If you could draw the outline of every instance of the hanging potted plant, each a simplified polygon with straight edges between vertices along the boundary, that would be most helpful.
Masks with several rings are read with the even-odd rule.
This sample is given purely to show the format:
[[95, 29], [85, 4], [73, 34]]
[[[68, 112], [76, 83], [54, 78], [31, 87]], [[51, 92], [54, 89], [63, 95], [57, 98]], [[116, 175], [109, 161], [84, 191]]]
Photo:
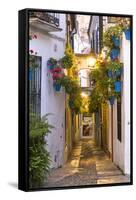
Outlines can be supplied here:
[[112, 40], [115, 47], [119, 47], [121, 42], [120, 43], [120, 38], [115, 36], [112, 36]]
[[107, 73], [109, 78], [117, 77], [121, 76], [123, 69], [123, 63], [122, 63], [117, 60], [113, 61], [107, 62], [107, 68], [108, 72]]
[[71, 109], [72, 110], [77, 114], [81, 112], [82, 102], [82, 98], [80, 94], [81, 93], [74, 93], [76, 94], [71, 94], [69, 100], [69, 106]]
[[52, 72], [52, 71], [55, 67], [57, 64], [57, 60], [53, 58], [50, 58], [47, 62], [47, 66], [50, 71]]
[[119, 48], [113, 48], [112, 50], [111, 48], [110, 57], [112, 61], [118, 59], [119, 58], [119, 54], [120, 52]]
[[61, 88], [61, 84], [56, 81], [55, 81], [53, 85], [56, 92], [60, 92]]
[[126, 38], [126, 40], [130, 40], [130, 19], [128, 18], [124, 18], [120, 21], [119, 25], [120, 23], [120, 27], [121, 26]]
[[120, 26], [118, 25], [110, 27], [105, 31], [104, 35], [103, 40], [104, 47], [105, 46], [111, 49], [111, 48], [115, 47], [119, 47], [120, 45], [120, 38], [122, 34], [122, 30]]
[[69, 69], [73, 66], [74, 62], [74, 56], [73, 51], [70, 45], [71, 44], [66, 44], [65, 54], [64, 57], [62, 57], [60, 61], [61, 63], [62, 68]]
[[126, 39], [126, 40], [130, 40], [130, 29], [128, 28], [129, 29], [125, 29], [124, 31]]
[[62, 72], [61, 68], [57, 67], [58, 68], [54, 68], [52, 72], [53, 84], [55, 91], [58, 92], [61, 90], [61, 81], [64, 75]]
[[56, 92], [60, 92], [61, 88], [61, 78], [60, 74], [56, 73], [54, 73], [53, 76], [53, 85]]
[[73, 60], [72, 55], [68, 55], [68, 54], [64, 56], [61, 60], [62, 69], [63, 68], [68, 69], [72, 67], [73, 63]]
[[109, 78], [113, 78], [114, 75], [112, 70], [108, 70], [107, 74]]
[[121, 82], [122, 81], [119, 80], [115, 81], [114, 86], [114, 88], [115, 92], [120, 93], [121, 91]]

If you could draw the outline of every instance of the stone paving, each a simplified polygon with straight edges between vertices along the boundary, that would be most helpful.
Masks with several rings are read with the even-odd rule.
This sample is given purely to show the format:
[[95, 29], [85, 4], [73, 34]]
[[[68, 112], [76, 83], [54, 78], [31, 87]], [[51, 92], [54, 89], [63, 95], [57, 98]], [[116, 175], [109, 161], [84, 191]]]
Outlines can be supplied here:
[[105, 153], [105, 152], [95, 145], [95, 142], [91, 139], [82, 139], [77, 143], [73, 149], [72, 155], [71, 156], [69, 160], [62, 168], [54, 169], [52, 170], [48, 179], [47, 183], [44, 184], [44, 187], [56, 187], [84, 185], [104, 184], [113, 183], [117, 183], [128, 182], [130, 181], [128, 176], [124, 176], [120, 169], [113, 163], [112, 162]]

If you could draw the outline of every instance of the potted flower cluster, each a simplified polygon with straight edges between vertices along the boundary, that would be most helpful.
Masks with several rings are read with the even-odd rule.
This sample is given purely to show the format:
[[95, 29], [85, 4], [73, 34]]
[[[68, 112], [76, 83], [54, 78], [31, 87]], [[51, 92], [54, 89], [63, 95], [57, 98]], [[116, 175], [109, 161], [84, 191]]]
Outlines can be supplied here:
[[50, 71], [51, 73], [52, 71], [56, 66], [57, 64], [57, 60], [51, 57], [47, 62], [47, 66]]
[[61, 67], [57, 66], [52, 70], [51, 74], [52, 72], [53, 84], [54, 88], [56, 92], [59, 92], [61, 89], [61, 81], [64, 75]]
[[126, 40], [130, 40], [130, 19], [128, 18], [124, 18], [120, 20], [119, 24], [121, 27], [123, 32], [124, 32], [126, 39]]
[[114, 60], [118, 58], [119, 57], [120, 49], [119, 50], [120, 44], [120, 38], [122, 34], [122, 30], [121, 26], [117, 25], [115, 26], [110, 27], [105, 31], [104, 36], [104, 45], [110, 49], [110, 56], [111, 60]]
[[61, 84], [65, 89], [66, 93], [69, 94], [69, 106], [71, 109], [72, 110], [77, 114], [78, 113], [81, 111], [82, 101], [81, 93], [81, 89], [77, 79], [73, 79], [72, 77], [68, 76], [65, 75], [61, 80]]
[[107, 62], [107, 74], [109, 78], [111, 78], [120, 77], [123, 71], [123, 63], [119, 62], [119, 60], [115, 60], [113, 61]]
[[66, 46], [65, 54], [64, 57], [61, 58], [61, 64], [62, 68], [68, 69], [72, 67], [74, 62], [74, 55], [71, 47], [68, 43]]
[[63, 78], [64, 74], [62, 68], [61, 69], [59, 61], [55, 60], [57, 59], [51, 58], [47, 61], [47, 66], [52, 76], [53, 80], [53, 85], [56, 92], [59, 92], [61, 89], [61, 79]]
[[109, 96], [108, 94], [109, 98], [108, 99], [111, 105], [115, 104], [114, 103], [115, 97], [119, 98], [117, 97], [120, 95], [121, 89], [121, 75], [123, 71], [123, 63], [119, 62], [119, 60], [115, 60], [117, 61], [111, 61], [107, 63], [107, 75], [109, 79]]

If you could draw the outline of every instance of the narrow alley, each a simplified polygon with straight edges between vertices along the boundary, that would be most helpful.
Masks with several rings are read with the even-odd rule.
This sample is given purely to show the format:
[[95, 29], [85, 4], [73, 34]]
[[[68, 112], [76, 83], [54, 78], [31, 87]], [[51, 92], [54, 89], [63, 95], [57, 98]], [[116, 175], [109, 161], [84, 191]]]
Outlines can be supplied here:
[[42, 188], [74, 186], [99, 185], [103, 184], [124, 183], [130, 184], [132, 176], [131, 171], [131, 133], [130, 96], [131, 53], [130, 48], [131, 44], [130, 31], [131, 33], [130, 24], [131, 20], [127, 17], [104, 15], [98, 15], [70, 13], [39, 12], [31, 11], [29, 17], [29, 44], [29, 117], [30, 121], [29, 128], [30, 135], [29, 154], [29, 182], [30, 188], [42, 186]]
[[82, 139], [77, 143], [73, 149], [72, 154], [69, 160], [62, 168], [54, 169], [52, 170], [47, 182], [44, 186], [45, 187], [54, 187], [69, 186], [86, 185], [101, 184], [127, 182], [129, 181], [129, 177], [124, 175], [123, 174], [121, 170], [114, 164], [112, 162], [105, 153], [105, 152], [98, 147], [93, 140], [94, 139]]

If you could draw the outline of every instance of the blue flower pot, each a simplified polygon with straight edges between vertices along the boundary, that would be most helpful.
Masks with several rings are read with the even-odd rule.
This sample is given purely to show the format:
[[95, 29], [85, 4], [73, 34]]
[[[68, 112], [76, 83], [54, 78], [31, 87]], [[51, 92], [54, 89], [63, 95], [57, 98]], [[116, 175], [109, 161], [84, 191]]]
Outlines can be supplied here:
[[116, 92], [121, 92], [121, 81], [116, 81], [114, 84], [115, 93]]
[[114, 60], [118, 58], [119, 56], [119, 49], [114, 48], [114, 49], [111, 50], [110, 56], [111, 60]]
[[118, 37], [112, 36], [112, 40], [115, 47], [119, 47], [120, 45], [120, 39]]
[[113, 96], [109, 97], [110, 106], [111, 105], [115, 104], [114, 103], [115, 98], [116, 97]]
[[115, 71], [115, 76], [118, 77], [122, 75], [122, 69], [117, 69], [119, 70]]
[[112, 70], [108, 70], [108, 77], [111, 78], [113, 77], [113, 73]]
[[125, 34], [126, 40], [130, 40], [130, 29], [126, 29], [124, 32]]
[[55, 66], [53, 65], [48, 65], [48, 69], [51, 70], [53, 70]]
[[56, 92], [60, 92], [61, 88], [61, 85], [57, 83], [55, 83], [54, 86], [54, 88]]

